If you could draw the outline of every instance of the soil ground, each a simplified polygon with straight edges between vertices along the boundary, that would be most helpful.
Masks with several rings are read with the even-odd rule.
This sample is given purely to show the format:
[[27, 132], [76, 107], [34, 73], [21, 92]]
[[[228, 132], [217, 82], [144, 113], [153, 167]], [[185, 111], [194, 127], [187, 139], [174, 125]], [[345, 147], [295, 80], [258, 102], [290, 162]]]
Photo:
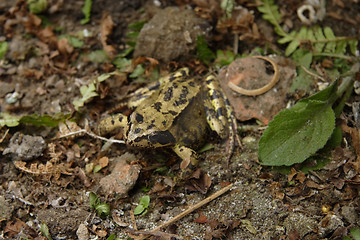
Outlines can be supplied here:
[[[121, 239], [127, 239], [154, 228], [231, 183], [232, 189], [180, 220], [152, 234], [153, 239], [292, 239], [342, 239], [353, 228], [360, 229], [360, 217], [359, 172], [353, 167], [357, 160], [356, 151], [350, 143], [354, 141], [350, 133], [344, 131], [344, 139], [341, 145], [328, 153], [330, 160], [323, 168], [301, 172], [301, 166], [293, 166], [288, 172], [260, 165], [257, 158], [258, 144], [263, 128], [254, 120], [240, 121], [242, 147], [237, 146], [229, 162], [225, 161], [225, 144], [215, 135], [211, 135], [212, 149], [200, 154], [201, 173], [178, 183], [174, 177], [179, 160], [175, 154], [166, 149], [154, 149], [142, 150], [115, 144], [104, 150], [102, 141], [86, 135], [57, 139], [60, 133], [58, 127], [47, 127], [24, 124], [9, 128], [4, 126], [0, 130], [0, 151], [5, 154], [0, 156], [0, 213], [1, 239], [46, 239], [40, 231], [40, 224], [46, 224], [53, 239], [107, 239], [112, 233]], [[87, 101], [80, 111], [75, 110], [73, 101], [81, 96], [79, 88], [89, 83], [101, 74], [114, 71], [116, 66], [109, 59], [101, 60], [104, 55], [90, 56], [96, 50], [104, 50], [110, 58], [126, 48], [131, 23], [150, 20], [160, 9], [170, 6], [192, 9], [202, 18], [198, 20], [212, 49], [232, 50], [234, 35], [229, 31], [221, 31], [215, 27], [222, 10], [215, 1], [173, 1], [122, 1], [96, 0], [92, 2], [91, 21], [85, 25], [79, 23], [84, 17], [81, 10], [84, 1], [48, 1], [48, 8], [38, 17], [30, 13], [24, 1], [0, 1], [0, 41], [8, 41], [8, 51], [0, 63], [0, 111], [19, 116], [27, 116], [32, 114], [58, 116], [70, 114], [82, 128], [96, 129], [99, 119], [114, 111], [116, 106], [126, 94], [144, 85], [141, 80], [131, 81], [125, 77], [114, 77], [96, 86], [99, 96]], [[264, 47], [268, 44], [279, 53], [284, 49], [275, 44], [277, 37], [269, 24], [262, 19], [253, 1], [236, 1], [248, 10], [247, 27], [241, 28], [240, 34], [248, 33], [239, 43], [238, 54], [248, 54], [256, 47]], [[360, 4], [355, 0], [335, 0], [327, 2], [325, 18], [321, 22], [321, 26], [329, 26], [337, 36], [359, 36]], [[189, 43], [180, 57], [169, 54], [156, 55], [162, 73], [186, 65], [200, 75], [208, 71], [206, 65], [200, 63], [194, 53], [195, 43]], [[279, 5], [285, 25], [290, 29], [299, 29], [302, 24], [296, 16], [296, 10], [303, 2], [292, 0]], [[104, 187], [104, 178], [111, 175], [110, 183], [117, 181], [114, 169], [129, 169], [125, 176], [129, 186], [119, 194], [109, 193], [115, 189]], [[94, 192], [99, 198], [110, 206], [111, 215], [101, 219], [90, 206], [89, 192]], [[145, 214], [134, 216], [134, 210], [142, 196], [150, 195], [150, 206]], [[75, 47], [58, 37], [65, 34], [78, 37], [86, 35], [82, 47]], [[176, 41], [179, 36], [171, 36], [172, 32], [164, 33], [175, 44], [164, 46], [163, 53], [180, 47]], [[349, 118], [351, 110], [348, 104], [344, 111], [342, 122]], [[255, 22], [261, 33], [260, 39], [250, 27]], [[100, 171], [95, 173], [91, 170], [97, 165], [102, 166]], [[163, 38], [157, 38], [155, 48], [162, 44]], [[352, 103], [360, 100], [358, 95], [351, 98]], [[71, 130], [77, 130], [77, 126], [67, 126]], [[314, 161], [308, 161], [310, 170]], [[125, 155], [125, 162], [118, 158]], [[151, 64], [148, 59], [142, 61]], [[287, 99], [296, 99], [295, 95]]]

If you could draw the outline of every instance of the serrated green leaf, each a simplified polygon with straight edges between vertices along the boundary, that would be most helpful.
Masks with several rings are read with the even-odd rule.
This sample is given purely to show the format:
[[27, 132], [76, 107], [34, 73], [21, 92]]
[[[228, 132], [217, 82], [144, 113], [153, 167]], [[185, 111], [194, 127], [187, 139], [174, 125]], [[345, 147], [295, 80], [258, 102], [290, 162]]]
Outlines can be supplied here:
[[285, 51], [285, 55], [288, 56], [292, 54], [299, 46], [300, 45], [300, 41], [299, 41], [296, 39], [294, 39], [287, 47]]
[[293, 41], [294, 38], [290, 35], [287, 35], [283, 37], [278, 40], [278, 43], [282, 44], [286, 44], [285, 43]]
[[279, 166], [283, 165], [288, 166], [292, 165], [296, 163], [300, 163], [304, 161], [318, 150], [324, 146], [331, 135], [335, 126], [335, 115], [331, 107], [327, 102], [315, 100], [309, 100], [305, 102], [299, 102], [290, 109], [282, 110], [269, 124], [260, 140], [259, 147], [259, 158], [262, 165]]
[[336, 47], [335, 53], [339, 54], [343, 54], [346, 53], [347, 42], [345, 40], [337, 42]]
[[303, 26], [299, 31], [296, 37], [298, 39], [308, 39], [307, 36], [308, 38], [308, 33], [309, 29], [307, 27]]
[[80, 87], [80, 93], [82, 94], [82, 98], [73, 100], [73, 104], [74, 106], [77, 111], [81, 108], [80, 107], [84, 106], [84, 104], [85, 102], [93, 97], [98, 96], [98, 93], [94, 90], [96, 90], [95, 83], [93, 82], [88, 85], [83, 85], [85, 86]]
[[113, 64], [117, 67], [116, 68], [122, 71], [124, 71], [128, 69], [131, 64], [131, 60], [123, 57], [117, 57], [113, 60]]
[[92, 0], [85, 0], [84, 4], [81, 10], [85, 17], [81, 20], [81, 24], [85, 24], [89, 22], [90, 20], [91, 10], [92, 4]]
[[2, 41], [1, 43], [0, 41], [0, 59], [2, 59], [5, 55], [7, 51], [8, 47], [8, 43], [6, 41]]
[[47, 224], [42, 222], [40, 225], [40, 230], [42, 233], [48, 240], [52, 240], [52, 238], [50, 234], [48, 226], [46, 225]]
[[134, 78], [136, 78], [142, 76], [144, 74], [145, 70], [142, 66], [141, 64], [138, 64], [129, 76], [129, 77]]
[[[331, 40], [326, 44], [324, 51], [324, 52], [333, 53], [335, 52], [336, 44], [335, 40], [336, 38], [334, 34], [334, 33], [330, 27], [325, 27], [324, 30], [324, 34], [327, 40]], [[333, 40], [335, 41], [330, 41]]]
[[358, 42], [358, 40], [354, 39], [353, 39], [349, 41], [349, 45], [351, 53], [354, 55], [356, 55], [357, 48]]
[[[321, 41], [325, 40], [326, 39], [323, 33], [323, 31], [321, 27], [319, 26], [315, 26], [313, 29], [314, 35], [316, 39], [316, 40]], [[319, 42], [315, 42], [315, 45], [314, 46], [316, 51], [320, 53], [321, 52], [323, 51], [325, 44], [326, 43]]]

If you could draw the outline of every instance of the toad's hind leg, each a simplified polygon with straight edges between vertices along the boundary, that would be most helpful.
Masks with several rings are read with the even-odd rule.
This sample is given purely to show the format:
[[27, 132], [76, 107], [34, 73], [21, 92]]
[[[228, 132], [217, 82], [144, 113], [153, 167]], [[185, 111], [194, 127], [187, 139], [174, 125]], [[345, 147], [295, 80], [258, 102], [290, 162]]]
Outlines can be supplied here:
[[118, 128], [124, 128], [127, 124], [127, 117], [122, 114], [119, 113], [108, 117], [100, 121], [100, 122], [98, 126], [98, 132], [100, 135], [104, 135], [113, 131]]
[[208, 89], [208, 97], [211, 101], [204, 101], [205, 105], [205, 109], [207, 117], [207, 121], [211, 129], [216, 132], [223, 139], [228, 139], [227, 154], [227, 160], [228, 162], [234, 150], [236, 141], [240, 147], [241, 143], [238, 134], [236, 133], [237, 129], [237, 125], [236, 120], [233, 109], [228, 100], [226, 96], [223, 92], [221, 88], [217, 79], [212, 75], [211, 75], [206, 78], [206, 85]]

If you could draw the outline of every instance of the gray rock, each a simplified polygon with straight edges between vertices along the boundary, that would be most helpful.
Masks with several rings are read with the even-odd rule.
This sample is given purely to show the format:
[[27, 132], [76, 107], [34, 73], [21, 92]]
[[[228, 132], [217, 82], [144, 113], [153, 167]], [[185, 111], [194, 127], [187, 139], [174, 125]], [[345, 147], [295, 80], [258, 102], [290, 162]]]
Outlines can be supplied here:
[[26, 161], [34, 159], [42, 155], [43, 151], [45, 150], [47, 145], [45, 141], [42, 137], [38, 136], [24, 135], [19, 132], [16, 132], [10, 140], [8, 147], [3, 151], [3, 155], [11, 154], [12, 160], [21, 160]]
[[192, 10], [175, 8], [176, 7], [169, 7], [159, 11], [143, 28], [142, 28], [138, 37], [134, 55], [135, 57], [142, 56], [151, 57], [164, 62], [180, 58], [186, 58], [192, 50], [194, 50], [196, 46], [196, 40], [199, 35], [203, 35], [206, 40], [210, 40], [211, 25], [205, 20], [198, 17]]

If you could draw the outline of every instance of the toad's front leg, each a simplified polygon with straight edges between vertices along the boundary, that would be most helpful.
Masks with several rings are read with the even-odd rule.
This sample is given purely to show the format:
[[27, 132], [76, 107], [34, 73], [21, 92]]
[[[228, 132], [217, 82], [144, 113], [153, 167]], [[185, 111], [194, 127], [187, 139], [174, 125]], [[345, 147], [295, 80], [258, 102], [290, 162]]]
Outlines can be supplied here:
[[119, 113], [108, 117], [100, 121], [99, 125], [98, 126], [98, 132], [100, 135], [104, 135], [109, 133], [119, 128], [125, 128], [128, 122], [127, 117], [124, 115]]

